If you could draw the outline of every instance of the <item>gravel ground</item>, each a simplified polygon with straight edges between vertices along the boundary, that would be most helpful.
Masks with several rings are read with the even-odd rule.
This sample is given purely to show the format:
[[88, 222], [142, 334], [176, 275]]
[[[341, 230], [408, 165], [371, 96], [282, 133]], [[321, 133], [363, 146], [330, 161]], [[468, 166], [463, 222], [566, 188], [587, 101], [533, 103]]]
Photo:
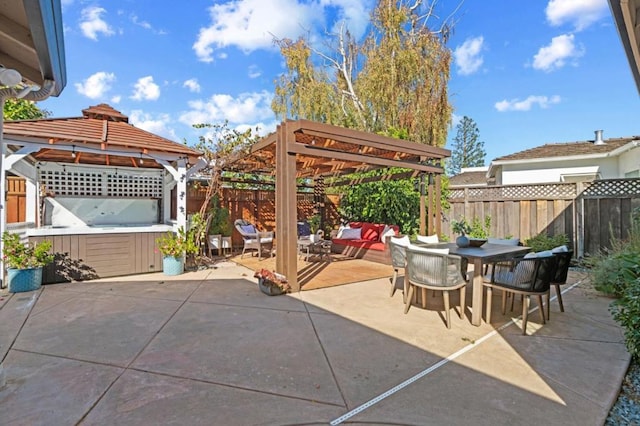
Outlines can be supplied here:
[[617, 400], [611, 409], [605, 423], [606, 426], [622, 425], [640, 425], [640, 363], [632, 360], [626, 375], [623, 381], [621, 390]]

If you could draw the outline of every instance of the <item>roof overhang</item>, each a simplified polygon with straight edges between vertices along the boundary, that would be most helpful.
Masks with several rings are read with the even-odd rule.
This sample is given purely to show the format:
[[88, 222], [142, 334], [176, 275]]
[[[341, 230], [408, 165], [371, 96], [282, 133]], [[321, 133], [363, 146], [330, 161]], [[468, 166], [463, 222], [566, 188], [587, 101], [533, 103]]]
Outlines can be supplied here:
[[0, 0], [0, 64], [5, 68], [14, 69], [19, 72], [27, 83], [43, 86], [46, 80], [53, 81], [54, 85], [50, 95], [57, 96], [61, 93], [66, 84], [66, 64], [64, 46], [61, 4], [59, 0]]
[[488, 178], [495, 177], [496, 173], [502, 166], [507, 165], [529, 164], [573, 161], [615, 157], [620, 155], [625, 152], [640, 146], [640, 141], [636, 140], [632, 140], [632, 141], [611, 151], [593, 154], [587, 154], [568, 156], [521, 159], [517, 160], [495, 160], [491, 162], [487, 175]]
[[637, 88], [640, 94], [640, 0], [609, 0], [610, 7], [623, 45], [624, 50], [629, 62], [630, 66]]

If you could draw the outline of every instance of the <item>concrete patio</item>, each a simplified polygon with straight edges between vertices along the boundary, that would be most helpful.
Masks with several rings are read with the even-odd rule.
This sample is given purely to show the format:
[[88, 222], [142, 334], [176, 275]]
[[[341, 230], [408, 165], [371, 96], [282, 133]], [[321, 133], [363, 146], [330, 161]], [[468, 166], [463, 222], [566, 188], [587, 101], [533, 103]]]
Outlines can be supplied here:
[[629, 362], [621, 331], [607, 310], [611, 300], [595, 294], [584, 274], [572, 272], [571, 281], [578, 284], [564, 294], [566, 313], [560, 313], [556, 302], [552, 302], [551, 322], [541, 326], [537, 311], [530, 316], [528, 336], [522, 336], [516, 309], [502, 317], [495, 297], [493, 323], [475, 327], [469, 324], [470, 311], [461, 320], [452, 312], [453, 326], [448, 331], [442, 317], [442, 298], [429, 296], [427, 309], [414, 307], [404, 316], [401, 290], [390, 298], [388, 277], [272, 298], [259, 293], [250, 269], [225, 261], [216, 268], [171, 277], [157, 274], [44, 286], [39, 292], [0, 295], [0, 353], [6, 385], [0, 389], [0, 423], [10, 425], [175, 424], [179, 425], [424, 424], [557, 424], [602, 425], [619, 389]]

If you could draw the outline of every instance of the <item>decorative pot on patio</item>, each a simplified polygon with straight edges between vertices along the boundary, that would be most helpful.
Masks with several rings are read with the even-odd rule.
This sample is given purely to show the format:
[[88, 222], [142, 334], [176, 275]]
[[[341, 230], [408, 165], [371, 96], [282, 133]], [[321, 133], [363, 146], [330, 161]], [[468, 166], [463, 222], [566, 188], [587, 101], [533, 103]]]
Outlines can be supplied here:
[[42, 279], [42, 275], [43, 267], [34, 267], [36, 268], [16, 269], [9, 268], [7, 271], [7, 277], [9, 292], [14, 293], [31, 291], [39, 289], [41, 287]]
[[177, 257], [168, 255], [163, 257], [163, 273], [166, 275], [181, 275], [184, 271], [184, 256]]

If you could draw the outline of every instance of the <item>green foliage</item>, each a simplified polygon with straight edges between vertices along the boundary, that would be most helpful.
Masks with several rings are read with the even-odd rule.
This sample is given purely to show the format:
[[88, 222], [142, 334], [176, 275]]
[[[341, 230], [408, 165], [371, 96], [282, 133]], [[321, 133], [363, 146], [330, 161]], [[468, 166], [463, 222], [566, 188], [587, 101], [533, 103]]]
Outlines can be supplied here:
[[448, 87], [451, 53], [446, 44], [450, 28], [448, 20], [434, 32], [428, 26], [439, 17], [431, 13], [428, 5], [421, 5], [422, 0], [408, 4], [404, 1], [380, 0], [371, 15], [370, 33], [361, 41], [356, 41], [344, 27], [334, 37], [332, 45], [321, 51], [313, 49], [307, 40], [301, 39], [294, 41], [286, 39], [276, 41], [286, 64], [286, 72], [277, 80], [272, 108], [279, 119], [302, 118], [372, 132], [381, 132], [391, 128], [407, 130], [408, 139], [429, 145], [444, 146], [449, 126], [452, 108], [449, 102]]
[[45, 240], [39, 243], [22, 242], [19, 235], [5, 231], [2, 238], [4, 244], [3, 249], [3, 258], [6, 267], [13, 269], [24, 269], [41, 267], [53, 262], [55, 256], [49, 252], [52, 246], [51, 241]]
[[475, 167], [484, 166], [486, 153], [484, 149], [484, 142], [479, 141], [479, 131], [473, 119], [465, 116], [457, 126], [457, 133], [453, 141], [452, 147], [451, 151], [452, 155], [447, 164], [447, 170], [449, 175], [455, 175], [461, 172], [461, 168], [470, 167]]
[[230, 236], [232, 232], [232, 226], [230, 222], [230, 214], [228, 209], [221, 206], [219, 200], [218, 196], [214, 196], [211, 203], [211, 208], [209, 212], [210, 216], [210, 224], [208, 233], [214, 235]]
[[339, 212], [342, 217], [347, 219], [377, 223], [395, 224], [399, 226], [402, 233], [409, 234], [415, 233], [419, 225], [419, 196], [414, 187], [412, 180], [405, 179], [403, 180], [382, 180], [344, 187], [340, 201]]
[[556, 247], [568, 244], [569, 240], [567, 234], [557, 234], [553, 236], [550, 236], [544, 233], [541, 233], [524, 241], [525, 246], [530, 247], [533, 252], [538, 252], [543, 251], [550, 250]]
[[636, 208], [632, 215], [632, 223], [627, 239], [612, 239], [612, 248], [589, 259], [588, 264], [591, 268], [591, 280], [598, 291], [618, 297], [610, 306], [613, 317], [625, 330], [625, 344], [630, 354], [636, 359], [640, 358], [640, 209]]
[[626, 347], [633, 358], [640, 359], [640, 279], [636, 279], [629, 282], [619, 299], [615, 300], [610, 307], [614, 320], [620, 324], [625, 329], [624, 334]]
[[21, 99], [10, 98], [5, 100], [3, 114], [4, 120], [31, 120], [35, 119], [46, 118], [52, 114], [47, 109], [41, 109], [32, 101]]
[[470, 225], [465, 218], [462, 218], [458, 221], [452, 221], [451, 227], [453, 232], [457, 234], [463, 235], [467, 234], [470, 238], [487, 238], [489, 234], [491, 223], [491, 216], [486, 216], [483, 222], [477, 217], [473, 218]]
[[308, 220], [311, 232], [314, 234], [319, 230], [321, 221], [321, 216], [317, 214], [315, 214], [308, 219], [310, 220]]
[[460, 235], [465, 235], [471, 231], [471, 226], [467, 223], [466, 219], [463, 218], [457, 221], [452, 221], [451, 227], [453, 232]]
[[199, 250], [199, 248], [195, 241], [195, 235], [196, 231], [192, 230], [185, 232], [184, 228], [180, 227], [177, 233], [172, 232], [168, 232], [163, 236], [156, 239], [156, 244], [160, 253], [164, 256], [180, 257], [184, 254], [196, 254]]

